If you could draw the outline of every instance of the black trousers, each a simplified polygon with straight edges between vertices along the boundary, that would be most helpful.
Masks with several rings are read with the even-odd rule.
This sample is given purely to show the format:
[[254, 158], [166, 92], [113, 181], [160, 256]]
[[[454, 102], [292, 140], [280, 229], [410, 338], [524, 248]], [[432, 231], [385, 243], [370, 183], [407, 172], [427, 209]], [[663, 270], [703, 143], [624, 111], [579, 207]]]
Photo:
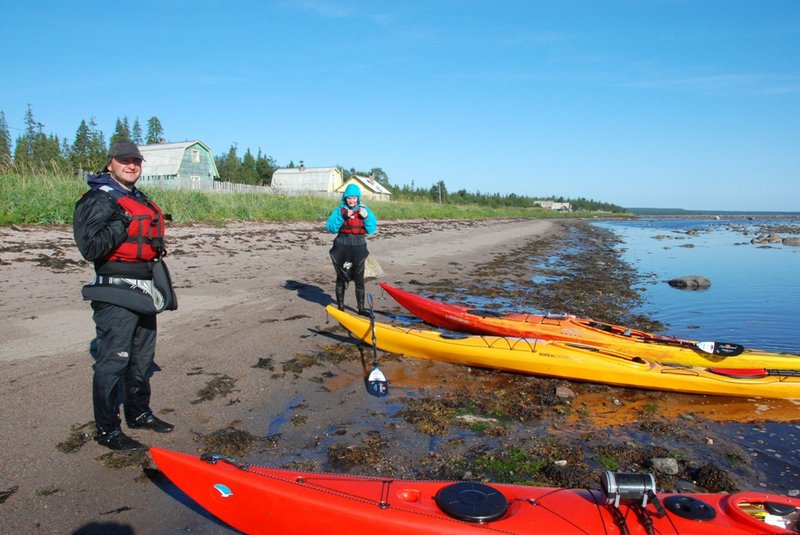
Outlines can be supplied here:
[[146, 412], [150, 412], [150, 379], [155, 367], [154, 361], [157, 332], [156, 314], [140, 314], [116, 305], [92, 301], [93, 317], [96, 327], [96, 338], [92, 345], [92, 354], [95, 359], [93, 382], [93, 402], [95, 422], [98, 430], [105, 432], [113, 430], [121, 424], [118, 405], [123, 403], [126, 419], [131, 420]]
[[337, 283], [342, 283], [346, 285], [348, 281], [354, 281], [356, 288], [364, 288], [365, 263], [369, 254], [366, 239], [363, 235], [359, 235], [339, 234], [335, 239], [332, 247], [329, 252], [337, 277]]

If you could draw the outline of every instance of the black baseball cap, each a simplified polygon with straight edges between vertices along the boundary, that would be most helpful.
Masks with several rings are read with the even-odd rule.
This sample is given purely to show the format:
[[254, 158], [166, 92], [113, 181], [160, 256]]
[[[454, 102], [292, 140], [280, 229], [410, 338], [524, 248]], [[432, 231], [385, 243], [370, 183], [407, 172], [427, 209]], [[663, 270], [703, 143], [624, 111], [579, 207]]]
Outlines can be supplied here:
[[145, 161], [137, 145], [130, 141], [118, 141], [112, 144], [108, 154], [108, 157], [104, 165], [99, 174], [107, 172], [108, 166], [111, 162], [112, 158], [120, 159], [129, 158], [136, 158], [143, 161]]

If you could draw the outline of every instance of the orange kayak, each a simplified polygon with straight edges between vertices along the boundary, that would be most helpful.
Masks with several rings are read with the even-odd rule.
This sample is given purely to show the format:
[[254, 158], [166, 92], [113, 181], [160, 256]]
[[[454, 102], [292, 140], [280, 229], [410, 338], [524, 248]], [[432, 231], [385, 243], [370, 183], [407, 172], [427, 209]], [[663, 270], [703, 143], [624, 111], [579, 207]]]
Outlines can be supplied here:
[[746, 348], [738, 344], [719, 342], [703, 342], [666, 336], [567, 314], [556, 314], [539, 315], [520, 313], [499, 315], [491, 312], [462, 306], [444, 303], [405, 291], [385, 283], [379, 283], [384, 291], [415, 316], [432, 325], [450, 330], [475, 334], [567, 341], [605, 348], [663, 363], [670, 363], [692, 366], [715, 366], [740, 369], [767, 368], [785, 370], [800, 370], [800, 354], [778, 353]]
[[717, 535], [797, 533], [800, 500], [785, 496], [755, 492], [731, 494], [658, 494], [652, 474], [602, 473], [600, 490], [581, 490], [472, 482], [440, 482], [302, 472], [249, 465], [217, 455], [207, 454], [199, 457], [153, 447], [149, 453], [163, 473], [186, 494], [211, 513], [234, 528], [248, 534], [388, 535], [535, 534], [676, 534]]

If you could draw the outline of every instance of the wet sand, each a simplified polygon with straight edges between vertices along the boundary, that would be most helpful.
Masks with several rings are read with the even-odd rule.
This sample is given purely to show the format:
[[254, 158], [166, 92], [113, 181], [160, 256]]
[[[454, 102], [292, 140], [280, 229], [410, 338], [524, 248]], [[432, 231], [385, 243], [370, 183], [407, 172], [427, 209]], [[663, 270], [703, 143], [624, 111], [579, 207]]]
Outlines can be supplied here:
[[[343, 366], [327, 376], [330, 387], [312, 379], [321, 371], [294, 374], [282, 371], [282, 365], [300, 354], [313, 354], [325, 346], [347, 340], [341, 332], [333, 335], [323, 307], [331, 302], [334, 274], [327, 255], [332, 239], [321, 223], [263, 224], [236, 223], [223, 228], [197, 225], [168, 228], [168, 263], [177, 287], [180, 309], [159, 316], [158, 371], [153, 378], [152, 407], [159, 416], [177, 425], [168, 436], [137, 430], [130, 434], [145, 443], [191, 453], [203, 449], [202, 437], [227, 429], [242, 430], [256, 437], [268, 437], [288, 413], [305, 413], [305, 421], [295, 418], [277, 441], [287, 452], [328, 436], [332, 413], [374, 414], [376, 401], [363, 391], [361, 366]], [[229, 531], [196, 509], [154, 472], [147, 459], [113, 453], [90, 440], [93, 429], [90, 394], [92, 361], [87, 349], [94, 332], [89, 304], [81, 300], [79, 287], [91, 278], [92, 270], [75, 249], [69, 228], [1, 228], [0, 279], [3, 289], [0, 318], [0, 403], [3, 408], [0, 436], [4, 456], [0, 466], [0, 513], [4, 533], [213, 533]], [[465, 269], [492, 254], [558, 232], [560, 227], [552, 221], [418, 221], [382, 222], [378, 235], [369, 241], [370, 252], [383, 269], [382, 282], [458, 278]], [[430, 364], [395, 360], [382, 365], [398, 393], [404, 388], [401, 372], [422, 378]], [[377, 280], [369, 280], [366, 290], [378, 296]], [[347, 304], [354, 306], [353, 288], [347, 292]], [[258, 444], [269, 451], [269, 439]]]

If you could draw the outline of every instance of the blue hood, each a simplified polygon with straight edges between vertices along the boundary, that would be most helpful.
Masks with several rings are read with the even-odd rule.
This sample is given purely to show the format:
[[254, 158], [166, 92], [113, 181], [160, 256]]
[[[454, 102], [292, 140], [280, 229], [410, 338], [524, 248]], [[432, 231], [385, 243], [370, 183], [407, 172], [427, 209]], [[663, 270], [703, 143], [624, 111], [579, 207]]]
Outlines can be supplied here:
[[358, 204], [360, 204], [360, 200], [361, 194], [360, 189], [357, 185], [350, 183], [346, 188], [341, 198], [341, 204], [345, 206], [345, 198], [352, 196], [358, 196]]

